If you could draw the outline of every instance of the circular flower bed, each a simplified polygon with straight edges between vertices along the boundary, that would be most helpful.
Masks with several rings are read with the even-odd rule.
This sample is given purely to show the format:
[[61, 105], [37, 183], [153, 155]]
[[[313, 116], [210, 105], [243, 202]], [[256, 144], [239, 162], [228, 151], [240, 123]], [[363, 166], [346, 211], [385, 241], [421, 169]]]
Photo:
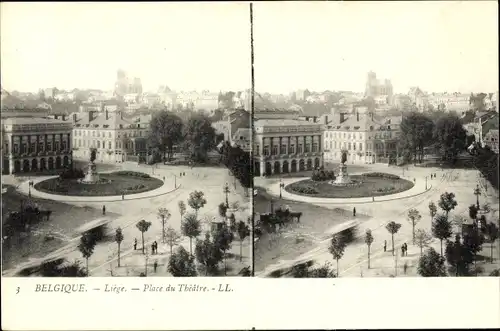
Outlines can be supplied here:
[[163, 181], [156, 178], [151, 177], [147, 174], [138, 172], [120, 171], [107, 174], [99, 174], [99, 178], [103, 181], [99, 183], [93, 184], [80, 183], [77, 179], [69, 179], [53, 178], [35, 184], [35, 189], [45, 193], [56, 194], [62, 194], [70, 196], [109, 196], [140, 193], [150, 191], [158, 188], [163, 185]]
[[403, 179], [396, 175], [384, 173], [368, 173], [361, 175], [353, 175], [349, 177], [354, 181], [353, 185], [337, 186], [331, 184], [327, 181], [318, 182], [311, 179], [307, 179], [296, 182], [286, 186], [285, 190], [290, 193], [315, 197], [332, 198], [354, 198], [380, 196], [394, 194], [411, 189], [415, 185], [410, 181]]

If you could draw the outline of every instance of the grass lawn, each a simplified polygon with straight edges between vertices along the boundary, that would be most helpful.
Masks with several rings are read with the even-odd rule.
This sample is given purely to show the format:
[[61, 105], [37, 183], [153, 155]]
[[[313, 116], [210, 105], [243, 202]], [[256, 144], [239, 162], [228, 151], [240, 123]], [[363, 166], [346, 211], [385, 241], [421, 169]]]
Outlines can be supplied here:
[[[370, 177], [359, 175], [352, 175], [350, 178], [361, 183], [351, 186], [336, 186], [329, 184], [329, 181], [325, 181], [319, 182], [308, 179], [299, 181], [286, 186], [285, 190], [291, 193], [295, 194], [315, 197], [334, 198], [354, 198], [363, 197], [382, 196], [402, 192], [410, 189], [415, 185], [411, 182], [404, 179], [392, 179], [377, 177]], [[318, 193], [302, 193], [306, 190], [311, 190]]]
[[54, 178], [43, 181], [34, 185], [36, 189], [48, 193], [63, 194], [73, 196], [111, 196], [124, 194], [132, 194], [150, 191], [158, 188], [163, 185], [163, 181], [146, 175], [147, 178], [137, 176], [125, 175], [132, 172], [115, 172], [108, 174], [101, 174], [99, 177], [109, 182], [98, 184], [84, 184], [80, 183], [75, 179], [60, 180], [59, 178]]
[[[287, 229], [278, 236], [263, 234], [255, 244], [254, 247], [255, 271], [259, 272], [269, 265], [276, 263], [280, 260], [284, 260], [293, 259], [311, 250], [321, 241], [326, 239], [330, 236], [329, 230], [337, 225], [350, 220], [356, 219], [360, 221], [366, 221], [369, 217], [358, 212], [355, 218], [352, 215], [352, 211], [338, 208], [332, 209], [317, 206], [305, 203], [291, 201], [283, 199], [281, 200], [273, 200], [274, 210], [280, 206], [288, 206], [293, 212], [302, 212], [302, 216], [299, 224], [289, 225]], [[271, 196], [266, 193], [263, 188], [257, 188], [259, 193], [254, 200], [254, 209], [255, 213], [269, 213]]]
[[[79, 207], [51, 200], [32, 198], [31, 200], [38, 205], [40, 209], [53, 211], [48, 221], [41, 222], [35, 227], [33, 233], [29, 236], [21, 236], [16, 240], [12, 240], [11, 246], [2, 245], [3, 252], [2, 257], [3, 268], [8, 269], [12, 267], [17, 263], [24, 262], [31, 257], [36, 257], [43, 256], [65, 244], [64, 237], [70, 238], [75, 235], [75, 229], [98, 218], [102, 218], [102, 211], [94, 208], [86, 207]], [[9, 212], [18, 211], [20, 207], [21, 200], [26, 200], [27, 197], [15, 191], [14, 187], [8, 185], [4, 185], [7, 189], [7, 193], [2, 194], [2, 219], [5, 219]], [[111, 220], [120, 215], [108, 209], [105, 217]], [[52, 240], [46, 240], [46, 233], [57, 233], [61, 235], [56, 237]]]

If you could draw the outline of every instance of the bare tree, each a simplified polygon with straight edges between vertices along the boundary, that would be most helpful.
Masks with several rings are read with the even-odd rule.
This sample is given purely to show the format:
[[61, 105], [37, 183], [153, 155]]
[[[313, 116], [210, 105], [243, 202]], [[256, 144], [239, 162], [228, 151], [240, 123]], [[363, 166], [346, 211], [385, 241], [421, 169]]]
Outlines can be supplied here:
[[162, 242], [165, 243], [166, 241], [166, 224], [171, 215], [168, 209], [164, 208], [159, 208], [158, 211], [158, 218], [160, 218], [162, 226]]
[[417, 225], [421, 218], [421, 216], [418, 210], [414, 208], [413, 208], [408, 211], [408, 218], [412, 226], [412, 240], [414, 245], [415, 243], [415, 229], [416, 223]]
[[367, 229], [365, 235], [365, 243], [367, 244], [368, 250], [368, 269], [370, 269], [370, 254], [371, 244], [373, 243], [374, 239], [372, 233], [370, 229]]
[[416, 232], [415, 236], [415, 240], [416, 244], [420, 249], [420, 254], [422, 257], [423, 253], [424, 248], [429, 246], [429, 245], [432, 241], [432, 237], [429, 233], [422, 229], [418, 229]]

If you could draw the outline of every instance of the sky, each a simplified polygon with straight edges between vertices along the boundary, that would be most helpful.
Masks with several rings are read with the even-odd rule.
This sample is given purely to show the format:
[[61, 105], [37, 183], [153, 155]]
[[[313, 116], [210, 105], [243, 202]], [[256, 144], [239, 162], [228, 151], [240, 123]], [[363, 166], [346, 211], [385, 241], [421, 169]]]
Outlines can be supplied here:
[[116, 72], [120, 67], [132, 77], [140, 77], [145, 90], [156, 90], [159, 85], [166, 85], [176, 91], [199, 90], [224, 91], [250, 89], [250, 42], [249, 5], [244, 3], [75, 3], [4, 3], [0, 4], [1, 44], [1, 86], [9, 91], [35, 92], [40, 88], [56, 87], [60, 89], [89, 88], [112, 90], [116, 79]]
[[285, 93], [295, 90], [307, 88], [314, 91], [337, 90], [364, 91], [368, 71], [374, 71], [380, 79], [391, 79], [395, 93], [407, 93], [410, 87], [417, 86], [428, 92], [498, 92], [498, 10], [496, 1], [430, 2], [355, 2], [300, 2], [256, 3], [254, 9], [255, 85], [258, 92]]

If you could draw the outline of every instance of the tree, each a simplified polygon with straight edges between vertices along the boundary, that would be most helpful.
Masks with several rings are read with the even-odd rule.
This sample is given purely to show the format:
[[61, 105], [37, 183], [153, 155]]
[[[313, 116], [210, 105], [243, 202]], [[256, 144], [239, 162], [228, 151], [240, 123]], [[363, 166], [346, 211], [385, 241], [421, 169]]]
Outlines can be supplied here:
[[441, 256], [443, 256], [443, 240], [447, 240], [451, 237], [453, 232], [452, 229], [452, 225], [451, 223], [445, 215], [438, 215], [432, 224], [432, 232], [435, 237], [440, 240], [441, 250]]
[[168, 209], [164, 208], [159, 208], [158, 211], [158, 217], [160, 218], [162, 226], [162, 242], [165, 243], [166, 237], [166, 225], [167, 221], [171, 216], [171, 215]]
[[186, 212], [186, 206], [184, 202], [184, 200], [183, 202], [182, 200], [178, 202], [179, 211], [180, 213], [181, 219], [181, 221], [183, 217]]
[[445, 263], [444, 258], [440, 255], [432, 248], [428, 248], [424, 255], [419, 258], [417, 271], [420, 276], [425, 277], [441, 277], [446, 276]]
[[319, 267], [310, 269], [308, 274], [308, 278], [335, 278], [336, 276], [335, 271], [331, 266], [330, 262], [326, 262], [325, 264]]
[[242, 261], [242, 243], [245, 238], [250, 235], [250, 229], [248, 225], [244, 222], [243, 221], [239, 221], [237, 224], [237, 229], [238, 237], [240, 241], [240, 261]]
[[437, 212], [437, 208], [434, 202], [432, 201], [431, 201], [428, 206], [429, 208], [429, 213], [431, 217], [431, 221], [433, 220]]
[[137, 229], [141, 232], [142, 242], [142, 253], [145, 254], [145, 249], [144, 234], [149, 228], [152, 224], [151, 222], [146, 221], [143, 219], [136, 224]]
[[95, 245], [96, 247], [96, 242], [93, 236], [88, 232], [86, 232], [81, 236], [80, 240], [80, 244], [79, 242], [78, 248], [82, 255], [86, 260], [86, 267], [87, 277], [90, 273], [88, 263], [89, 258], [91, 257], [94, 251]]
[[202, 191], [193, 191], [195, 192], [191, 192], [188, 201], [188, 205], [195, 210], [196, 217], [198, 214], [198, 210], [204, 206], [207, 202]]
[[165, 239], [170, 248], [170, 252], [171, 256], [173, 252], [173, 247], [179, 244], [180, 242], [181, 237], [172, 227], [168, 227], [165, 234]]
[[187, 214], [184, 219], [184, 221], [181, 226], [182, 234], [190, 238], [190, 254], [192, 254], [192, 239], [195, 238], [201, 234], [200, 223], [200, 222], [195, 214]]
[[[476, 267], [477, 255], [481, 250], [485, 240], [484, 236], [478, 231], [477, 226], [478, 225], [475, 225], [472, 231], [469, 231], [463, 235], [463, 244], [472, 254], [474, 266]], [[476, 272], [477, 274], [477, 270], [476, 268]]]
[[214, 231], [213, 237], [213, 241], [216, 247], [220, 249], [223, 253], [224, 269], [224, 275], [226, 275], [226, 268], [227, 270], [226, 261], [226, 253], [231, 247], [232, 242], [234, 238], [234, 236], [232, 232], [229, 228], [226, 223], [222, 223], [222, 226], [218, 228]]
[[195, 252], [197, 261], [205, 267], [205, 275], [207, 275], [211, 272], [215, 271], [219, 262], [223, 259], [223, 254], [220, 248], [217, 244], [212, 241], [208, 231], [205, 235], [205, 239], [201, 240], [196, 243]]
[[446, 217], [448, 217], [449, 212], [455, 208], [458, 204], [456, 200], [455, 199], [455, 194], [450, 192], [446, 192], [442, 194], [441, 193], [440, 199], [438, 203], [438, 206], [446, 213]]
[[196, 276], [196, 269], [193, 256], [186, 251], [181, 245], [177, 250], [177, 251], [172, 254], [169, 260], [167, 269], [169, 273], [170, 273], [175, 277], [191, 277]]
[[415, 241], [416, 245], [420, 248], [421, 257], [423, 255], [423, 251], [424, 247], [428, 247], [432, 240], [432, 236], [424, 230], [419, 228], [416, 232], [415, 237]]
[[228, 209], [227, 205], [224, 203], [220, 203], [218, 206], [219, 215], [225, 220], [227, 221], [227, 214], [226, 214]]
[[115, 232], [115, 242], [117, 243], [118, 247], [118, 267], [120, 267], [120, 257], [121, 251], [120, 249], [121, 245], [122, 240], [123, 242], [124, 237], [122, 231], [123, 230], [119, 227], [118, 227]]
[[449, 113], [437, 119], [434, 129], [433, 136], [436, 143], [436, 147], [441, 155], [442, 160], [451, 163], [455, 163], [459, 153], [465, 150], [466, 134], [461, 122], [457, 115]]
[[229, 226], [232, 232], [235, 232], [237, 228], [236, 227], [236, 219], [234, 213], [231, 213], [229, 217]]
[[167, 111], [159, 111], [154, 114], [149, 124], [150, 132], [148, 139], [149, 144], [154, 148], [162, 152], [164, 161], [166, 159], [171, 160], [173, 153], [173, 146], [177, 144], [182, 140], [183, 134], [182, 132], [183, 128], [182, 120], [176, 115]]
[[367, 229], [365, 235], [365, 243], [367, 244], [368, 250], [368, 269], [370, 269], [370, 254], [371, 244], [373, 243], [374, 239], [372, 233], [370, 229]]
[[493, 248], [494, 242], [498, 239], [499, 235], [499, 229], [496, 225], [495, 223], [487, 223], [484, 227], [484, 234], [485, 234], [489, 244], [490, 244], [490, 255], [491, 263], [493, 263]]
[[409, 219], [412, 226], [412, 236], [413, 244], [415, 244], [415, 227], [421, 218], [421, 216], [418, 210], [414, 208], [413, 208], [408, 211], [408, 219]]
[[469, 216], [474, 223], [475, 225], [477, 221], [477, 218], [479, 210], [477, 206], [473, 204], [469, 206]]
[[185, 147], [189, 154], [190, 159], [195, 162], [205, 162], [208, 156], [208, 152], [215, 147], [215, 136], [216, 138], [215, 130], [212, 126], [210, 119], [204, 115], [200, 114], [195, 114], [189, 118], [187, 124], [184, 128], [184, 141]]
[[394, 235], [398, 232], [401, 227], [401, 224], [392, 221], [387, 224], [386, 223], [386, 228], [389, 233], [391, 234], [392, 244], [392, 255], [394, 255]]
[[332, 236], [331, 242], [329, 247], [329, 251], [332, 255], [335, 260], [336, 260], [337, 268], [337, 278], [339, 274], [339, 259], [341, 259], [344, 253], [346, 247], [346, 243], [345, 242], [341, 236], [337, 234], [336, 234]]
[[413, 162], [422, 162], [424, 155], [424, 148], [432, 143], [432, 139], [434, 124], [430, 118], [424, 114], [414, 111], [403, 118], [400, 127], [401, 127], [400, 146], [409, 163], [413, 158]]
[[461, 241], [461, 237], [457, 234], [454, 241], [447, 241], [445, 252], [446, 260], [450, 266], [454, 269], [456, 276], [465, 276], [469, 275], [469, 268], [473, 261], [473, 253], [467, 245], [464, 245]]

